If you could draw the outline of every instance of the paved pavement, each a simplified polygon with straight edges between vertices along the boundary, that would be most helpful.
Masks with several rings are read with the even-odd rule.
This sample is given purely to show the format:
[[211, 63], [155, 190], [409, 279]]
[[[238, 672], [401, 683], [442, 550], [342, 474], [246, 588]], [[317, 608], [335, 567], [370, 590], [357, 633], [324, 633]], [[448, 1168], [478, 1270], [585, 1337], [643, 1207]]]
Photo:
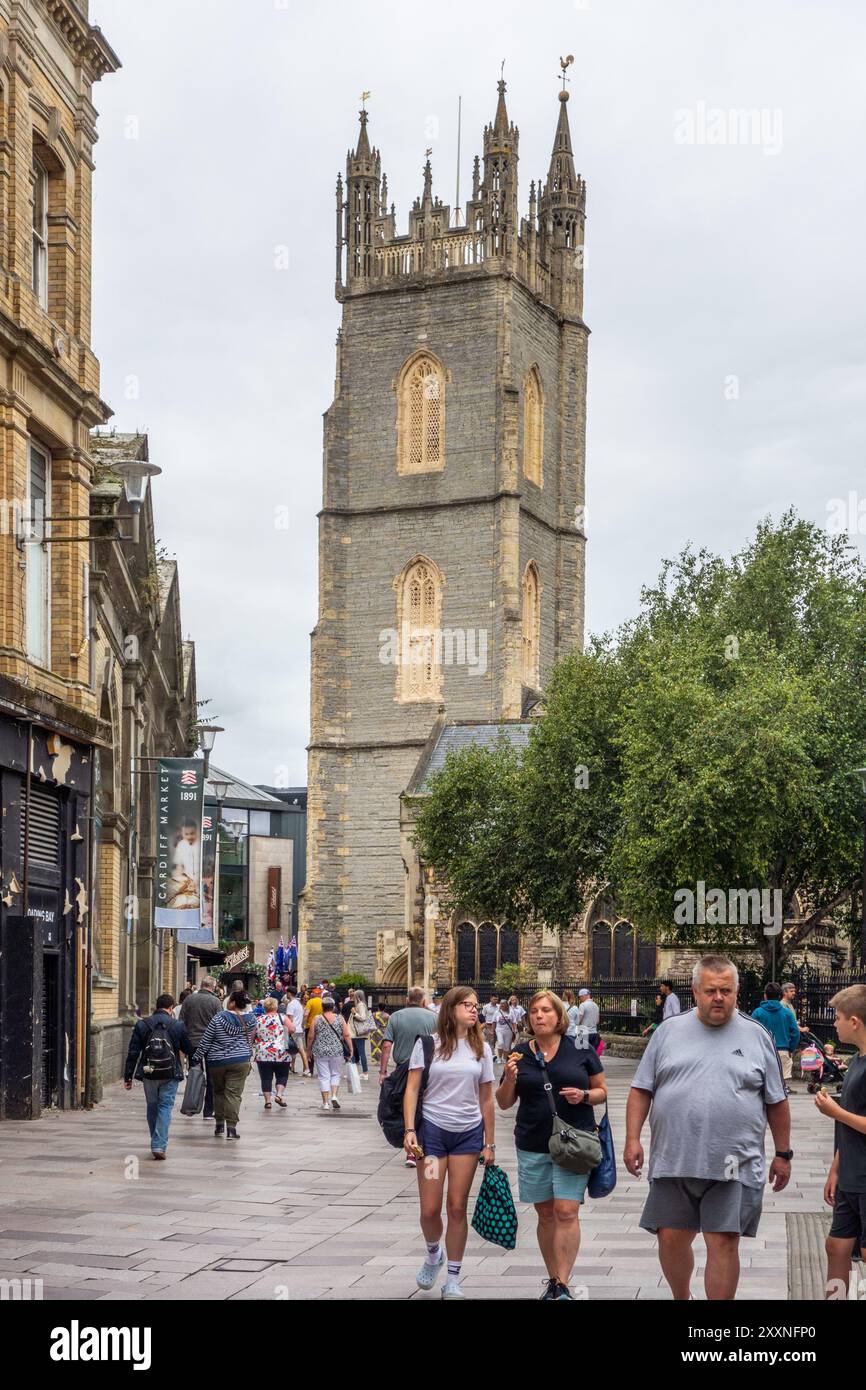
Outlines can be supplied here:
[[[0, 1278], [42, 1279], [43, 1298], [79, 1300], [422, 1299], [439, 1296], [418, 1292], [413, 1278], [423, 1253], [417, 1218], [416, 1176], [385, 1143], [374, 1118], [378, 1087], [373, 1079], [358, 1098], [345, 1096], [341, 1114], [322, 1113], [316, 1083], [294, 1078], [288, 1086], [288, 1109], [263, 1112], [255, 1070], [248, 1079], [237, 1144], [213, 1138], [212, 1123], [174, 1113], [166, 1163], [151, 1160], [141, 1088], [108, 1087], [103, 1104], [89, 1112], [54, 1113], [34, 1123], [6, 1122], [0, 1125]], [[652, 1237], [637, 1227], [647, 1185], [622, 1173], [613, 1196], [583, 1208], [583, 1243], [573, 1278], [590, 1299], [667, 1299]], [[788, 1297], [786, 1213], [822, 1211], [821, 1194], [833, 1131], [805, 1094], [792, 1097], [795, 1179], [783, 1195], [767, 1194], [759, 1238], [743, 1242], [740, 1299], [780, 1300]], [[538, 1298], [545, 1274], [536, 1246], [532, 1208], [521, 1207], [517, 1249], [506, 1253], [471, 1234], [462, 1273], [465, 1293], [478, 1298]], [[620, 1155], [625, 1099], [634, 1062], [608, 1058], [611, 1121]], [[497, 1113], [497, 1155], [517, 1188], [512, 1113]], [[704, 1249], [699, 1237], [695, 1247], [699, 1272]], [[694, 1294], [704, 1297], [698, 1274]]]

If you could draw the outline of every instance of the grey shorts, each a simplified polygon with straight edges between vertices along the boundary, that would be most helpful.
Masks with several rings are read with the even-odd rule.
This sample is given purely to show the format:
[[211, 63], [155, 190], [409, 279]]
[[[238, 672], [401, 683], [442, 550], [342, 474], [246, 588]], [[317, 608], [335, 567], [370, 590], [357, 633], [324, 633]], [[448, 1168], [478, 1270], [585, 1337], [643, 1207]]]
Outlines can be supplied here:
[[708, 1180], [689, 1178], [661, 1177], [650, 1181], [650, 1191], [639, 1223], [642, 1228], [655, 1232], [662, 1228], [667, 1228], [716, 1233], [735, 1233], [750, 1237], [756, 1236], [762, 1211], [763, 1188], [747, 1186], [736, 1180]]

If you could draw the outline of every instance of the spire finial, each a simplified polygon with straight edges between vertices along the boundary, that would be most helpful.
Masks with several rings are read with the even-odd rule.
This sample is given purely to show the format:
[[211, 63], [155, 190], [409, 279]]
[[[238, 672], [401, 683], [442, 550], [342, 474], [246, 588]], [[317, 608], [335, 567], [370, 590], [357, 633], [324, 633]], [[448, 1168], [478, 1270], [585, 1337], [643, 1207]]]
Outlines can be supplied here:
[[566, 84], [571, 80], [567, 75], [567, 69], [574, 61], [574, 55], [569, 54], [566, 58], [560, 57], [561, 78], [562, 82], [562, 89], [560, 93], [560, 100], [568, 101], [568, 94]]

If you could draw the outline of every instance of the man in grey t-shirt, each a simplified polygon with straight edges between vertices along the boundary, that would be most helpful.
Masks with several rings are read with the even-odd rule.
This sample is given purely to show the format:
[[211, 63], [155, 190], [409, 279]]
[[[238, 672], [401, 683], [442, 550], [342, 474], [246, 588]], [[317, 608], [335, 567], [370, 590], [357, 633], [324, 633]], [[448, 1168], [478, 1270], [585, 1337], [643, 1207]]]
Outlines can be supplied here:
[[707, 956], [696, 965], [693, 976], [694, 1009], [670, 1018], [654, 1033], [635, 1074], [627, 1105], [624, 1161], [629, 1173], [639, 1178], [645, 1159], [639, 1136], [649, 1113], [651, 1134], [649, 1172], [650, 1191], [640, 1224], [658, 1235], [660, 1264], [675, 1299], [688, 1300], [693, 1266], [692, 1245], [697, 1231], [703, 1232], [707, 1251], [705, 1286], [708, 1301], [733, 1299], [739, 1278], [739, 1239], [757, 1234], [763, 1197], [765, 1132], [768, 1124], [777, 1150], [768, 1175], [776, 1193], [790, 1181], [790, 1114], [775, 1043], [763, 1025], [736, 1010], [738, 979], [736, 968], [725, 956]]
[[588, 1036], [588, 1043], [591, 1048], [597, 1049], [600, 1041], [599, 1031], [600, 1009], [591, 996], [591, 991], [587, 988], [581, 988], [578, 993], [578, 1026], [586, 1028]]
[[408, 991], [406, 1007], [398, 1010], [390, 1017], [384, 1033], [380, 1059], [379, 1080], [384, 1080], [392, 1051], [395, 1065], [399, 1065], [410, 1058], [416, 1038], [434, 1033], [437, 1025], [437, 1015], [427, 1007], [424, 991], [418, 987]]

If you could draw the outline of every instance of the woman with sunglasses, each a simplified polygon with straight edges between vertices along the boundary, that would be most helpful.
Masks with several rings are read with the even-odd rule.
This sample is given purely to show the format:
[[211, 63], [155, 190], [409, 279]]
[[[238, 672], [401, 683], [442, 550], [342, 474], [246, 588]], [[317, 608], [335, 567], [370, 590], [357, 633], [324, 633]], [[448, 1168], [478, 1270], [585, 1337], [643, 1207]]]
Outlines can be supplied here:
[[[417, 1165], [420, 1205], [420, 1223], [428, 1251], [416, 1278], [419, 1289], [431, 1290], [447, 1257], [447, 1272], [442, 1299], [463, 1299], [459, 1277], [468, 1234], [467, 1208], [470, 1188], [480, 1157], [486, 1165], [495, 1162], [493, 1085], [494, 1073], [491, 1046], [484, 1040], [475, 991], [462, 985], [446, 992], [440, 1008], [434, 1037], [434, 1052], [423, 1097], [423, 1115], [417, 1135], [414, 1129], [424, 1063], [423, 1043], [419, 1037], [411, 1054], [404, 1101], [404, 1146], [407, 1155], [422, 1159]], [[443, 1231], [442, 1208], [447, 1178], [447, 1227], [444, 1253], [441, 1244]]]

